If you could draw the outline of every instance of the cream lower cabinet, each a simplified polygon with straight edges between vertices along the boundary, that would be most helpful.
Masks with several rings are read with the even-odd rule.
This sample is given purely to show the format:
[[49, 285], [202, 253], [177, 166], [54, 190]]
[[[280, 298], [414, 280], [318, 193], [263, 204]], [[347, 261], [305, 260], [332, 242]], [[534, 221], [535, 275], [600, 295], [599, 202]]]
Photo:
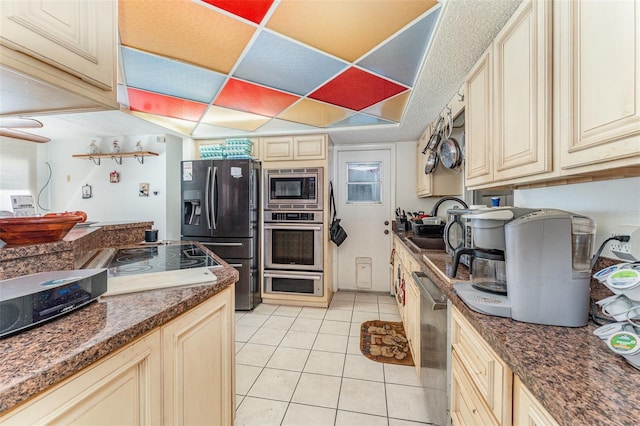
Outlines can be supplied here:
[[503, 425], [507, 426], [512, 424], [512, 390], [513, 374], [511, 370], [480, 336], [455, 307], [452, 310], [451, 338], [452, 352], [451, 405], [450, 409], [453, 425]]
[[561, 167], [563, 175], [604, 170], [614, 167], [640, 166], [640, 37], [640, 4], [636, 1], [555, 1], [554, 6], [554, 18], [559, 23], [556, 33], [560, 72], [556, 83], [560, 110], [558, 116]]
[[163, 408], [165, 425], [194, 425], [198, 424], [219, 425], [233, 425], [233, 415], [235, 411], [235, 399], [234, 379], [235, 375], [234, 348], [233, 296], [229, 288], [220, 294], [189, 311], [162, 328], [164, 401]]
[[218, 294], [161, 327], [83, 370], [51, 389], [46, 391], [0, 418], [0, 425], [46, 424], [171, 425], [232, 425], [235, 410], [234, 311], [234, 286]]
[[327, 135], [307, 135], [303, 136], [264, 137], [260, 139], [261, 147], [261, 158], [263, 162], [278, 161], [305, 160], [323, 160], [327, 158], [328, 139]]
[[553, 418], [540, 404], [530, 392], [522, 383], [516, 375], [514, 382], [513, 389], [513, 421], [514, 425], [545, 426], [558, 426], [558, 424]]
[[142, 338], [75, 375], [16, 409], [0, 419], [0, 425], [62, 424], [73, 424], [154, 425], [162, 423], [162, 394], [160, 336], [160, 331], [156, 330]]
[[451, 392], [450, 411], [453, 425], [506, 425], [557, 426], [558, 424], [536, 399], [498, 355], [490, 347], [460, 312], [453, 306], [451, 318], [451, 342], [452, 348], [451, 365]]

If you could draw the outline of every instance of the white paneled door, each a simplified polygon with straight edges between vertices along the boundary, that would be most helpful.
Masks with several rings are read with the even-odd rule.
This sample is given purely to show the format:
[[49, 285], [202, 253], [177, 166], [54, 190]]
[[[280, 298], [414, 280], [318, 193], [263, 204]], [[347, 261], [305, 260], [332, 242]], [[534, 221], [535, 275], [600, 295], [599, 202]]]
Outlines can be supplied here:
[[349, 237], [337, 250], [337, 287], [342, 290], [390, 291], [390, 276], [389, 259], [392, 243], [392, 196], [391, 191], [394, 173], [391, 160], [391, 149], [348, 150], [339, 150], [337, 156], [337, 177], [334, 181], [335, 200], [339, 218]]

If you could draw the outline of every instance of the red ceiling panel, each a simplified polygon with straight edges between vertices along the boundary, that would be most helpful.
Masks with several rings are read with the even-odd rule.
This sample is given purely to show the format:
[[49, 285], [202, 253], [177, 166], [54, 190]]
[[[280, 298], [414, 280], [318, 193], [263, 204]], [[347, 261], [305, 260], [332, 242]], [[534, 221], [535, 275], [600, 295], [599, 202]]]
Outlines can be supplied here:
[[215, 105], [231, 108], [271, 117], [275, 117], [277, 115], [300, 98], [293, 95], [235, 79], [230, 79], [226, 84], [214, 102]]
[[251, 21], [257, 24], [261, 22], [264, 17], [275, 0], [202, 0], [205, 2]]
[[127, 91], [129, 99], [129, 105], [131, 110], [194, 121], [199, 121], [207, 107], [207, 104], [172, 97], [130, 88]]
[[350, 109], [359, 111], [381, 101], [409, 89], [356, 68], [352, 67], [341, 74], [311, 94], [309, 97], [318, 100], [338, 105]]

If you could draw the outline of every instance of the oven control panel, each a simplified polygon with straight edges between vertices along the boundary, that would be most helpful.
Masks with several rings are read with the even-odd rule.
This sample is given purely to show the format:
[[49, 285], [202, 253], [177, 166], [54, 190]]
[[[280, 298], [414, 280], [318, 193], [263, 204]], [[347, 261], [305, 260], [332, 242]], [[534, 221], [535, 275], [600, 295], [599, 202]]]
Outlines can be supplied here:
[[264, 211], [264, 221], [273, 223], [274, 222], [279, 223], [286, 222], [319, 223], [323, 222], [323, 211], [284, 211], [280, 210], [278, 211]]

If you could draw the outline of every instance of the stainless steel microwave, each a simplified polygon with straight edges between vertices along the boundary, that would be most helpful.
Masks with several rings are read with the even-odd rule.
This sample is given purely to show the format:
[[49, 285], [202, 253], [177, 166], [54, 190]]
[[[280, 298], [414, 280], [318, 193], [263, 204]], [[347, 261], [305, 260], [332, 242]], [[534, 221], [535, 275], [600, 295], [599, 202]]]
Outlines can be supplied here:
[[281, 210], [302, 209], [323, 210], [323, 168], [307, 168], [305, 169], [266, 169], [264, 183], [264, 208], [267, 210]]

